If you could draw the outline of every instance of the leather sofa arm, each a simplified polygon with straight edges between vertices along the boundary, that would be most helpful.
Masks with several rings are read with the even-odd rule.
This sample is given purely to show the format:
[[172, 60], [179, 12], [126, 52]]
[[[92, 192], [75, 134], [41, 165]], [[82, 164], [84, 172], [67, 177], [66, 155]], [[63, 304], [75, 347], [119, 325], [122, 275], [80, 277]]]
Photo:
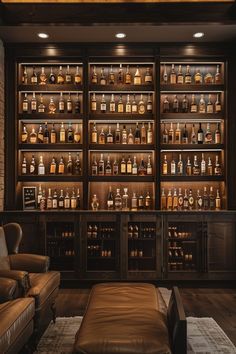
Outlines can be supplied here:
[[33, 254], [16, 254], [12, 255], [9, 255], [10, 265], [11, 269], [19, 269], [27, 272], [36, 273], [44, 273], [48, 271], [49, 267], [49, 261], [50, 261], [49, 257]]
[[17, 289], [17, 283], [15, 280], [7, 278], [2, 277], [1, 279], [0, 277], [0, 303], [6, 302], [12, 300], [16, 297]]
[[30, 288], [30, 282], [29, 275], [28, 273], [24, 271], [14, 270], [0, 270], [0, 277], [5, 278], [11, 279], [16, 281], [18, 285], [18, 291], [17, 296], [25, 296], [28, 291]]

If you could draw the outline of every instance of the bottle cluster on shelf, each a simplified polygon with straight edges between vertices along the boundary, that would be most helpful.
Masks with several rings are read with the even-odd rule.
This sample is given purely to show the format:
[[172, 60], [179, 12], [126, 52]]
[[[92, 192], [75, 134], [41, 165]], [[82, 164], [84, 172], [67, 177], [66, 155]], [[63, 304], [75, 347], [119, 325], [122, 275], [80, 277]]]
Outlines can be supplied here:
[[82, 83], [82, 78], [81, 69], [79, 65], [73, 64], [73, 69], [71, 69], [70, 65], [66, 65], [66, 69], [62, 64], [57, 67], [51, 65], [50, 70], [48, 66], [41, 66], [41, 69], [35, 66], [30, 67], [27, 65], [25, 65], [22, 74], [21, 83], [27, 85], [31, 84], [34, 85], [57, 84], [61, 85], [62, 84], [72, 84], [72, 83], [77, 85]]
[[154, 239], [156, 235], [156, 230], [155, 226], [149, 226], [145, 225], [140, 227], [141, 226], [136, 223], [134, 224], [130, 224], [129, 222], [128, 229], [128, 238], [131, 239]]
[[72, 159], [72, 153], [68, 151], [68, 160], [66, 161], [65, 157], [61, 156], [59, 161], [53, 156], [50, 163], [47, 166], [44, 162], [43, 154], [40, 153], [39, 159], [37, 162], [33, 153], [30, 161], [23, 155], [21, 167], [21, 174], [24, 175], [30, 174], [31, 175], [36, 175], [40, 176], [47, 175], [78, 175], [78, 176], [82, 175], [82, 168], [81, 164], [80, 155], [77, 151], [76, 158]]
[[88, 257], [104, 257], [108, 258], [113, 256], [112, 254], [112, 250], [109, 248], [103, 248], [107, 246], [103, 246], [100, 244], [96, 244], [94, 245], [88, 245], [87, 248], [87, 253]]
[[91, 167], [91, 174], [96, 177], [97, 175], [102, 176], [107, 175], [105, 176], [118, 175], [137, 175], [141, 176], [148, 175], [153, 175], [153, 170], [151, 160], [151, 155], [148, 155], [146, 162], [142, 154], [139, 162], [135, 154], [131, 159], [130, 154], [127, 160], [123, 154], [122, 159], [114, 157], [112, 160], [109, 153], [106, 160], [104, 158], [104, 154], [102, 153], [98, 162], [95, 154], [93, 160]]
[[215, 128], [214, 133], [212, 132], [211, 123], [207, 122], [206, 129], [203, 130], [201, 121], [198, 126], [198, 130], [196, 130], [194, 122], [191, 125], [191, 132], [189, 129], [190, 123], [184, 123], [183, 128], [178, 122], [175, 130], [173, 124], [174, 123], [170, 122], [170, 126], [168, 130], [165, 122], [162, 133], [162, 143], [165, 144], [194, 144], [221, 144], [222, 140], [221, 132], [220, 127], [220, 123], [217, 123]]
[[44, 124], [40, 124], [37, 130], [32, 126], [30, 133], [28, 130], [26, 124], [23, 124], [21, 135], [21, 140], [20, 138], [21, 143], [28, 143], [32, 144], [41, 143], [47, 144], [64, 143], [81, 143], [81, 131], [79, 127], [79, 124], [75, 124], [75, 128], [70, 121], [67, 126], [67, 129], [63, 121], [61, 124], [52, 123], [50, 130], [46, 121]]
[[170, 239], [174, 238], [175, 239], [188, 239], [192, 237], [192, 233], [191, 231], [181, 230], [176, 226], [169, 226], [168, 229], [168, 238]]
[[146, 67], [141, 69], [138, 64], [135, 68], [135, 72], [133, 72], [134, 68], [127, 63], [125, 71], [121, 63], [118, 67], [113, 65], [110, 66], [110, 68], [102, 66], [99, 73], [97, 71], [96, 65], [91, 66], [91, 78], [90, 80], [91, 84], [98, 85], [96, 84], [103, 85], [125, 84], [129, 85], [133, 84], [134, 85], [151, 84], [153, 81], [152, 71], [150, 67]]
[[167, 159], [167, 155], [164, 155], [162, 166], [162, 175], [171, 175], [176, 176], [174, 175], [183, 176], [183, 175], [190, 176], [213, 176], [211, 175], [218, 176], [222, 176], [222, 169], [219, 160], [219, 156], [215, 154], [215, 161], [213, 166], [211, 156], [205, 157], [204, 152], [201, 155], [201, 163], [199, 157], [195, 153], [193, 160], [193, 162], [189, 156], [184, 161], [181, 154], [179, 154], [179, 158], [177, 162], [173, 156], [170, 162]]
[[219, 64], [212, 66], [210, 70], [208, 69], [203, 71], [204, 68], [198, 65], [198, 67], [188, 64], [184, 66], [181, 64], [177, 65], [179, 69], [176, 69], [175, 64], [163, 64], [163, 71], [162, 82], [166, 84], [222, 84], [222, 75], [220, 71], [220, 66]]
[[42, 211], [48, 209], [46, 210], [69, 209], [80, 209], [81, 207], [81, 201], [80, 190], [81, 189], [77, 188], [77, 194], [75, 190], [76, 189], [69, 190], [69, 188], [66, 189], [66, 193], [62, 188], [59, 193], [57, 189], [56, 190], [55, 188], [53, 193], [51, 188], [48, 188], [47, 193], [46, 193], [45, 189], [42, 189], [41, 183], [39, 186], [37, 197], [37, 207]]
[[115, 230], [114, 226], [108, 225], [104, 225], [99, 226], [98, 224], [88, 224], [87, 229], [87, 238], [90, 239], [110, 239], [114, 237]]
[[102, 126], [100, 133], [97, 129], [96, 122], [94, 122], [91, 134], [91, 143], [94, 144], [153, 144], [153, 131], [151, 122], [148, 123], [148, 126], [143, 122], [140, 129], [138, 121], [136, 124], [136, 128], [133, 130], [131, 126], [128, 131], [125, 124], [121, 130], [120, 128], [120, 123], [117, 123], [115, 131], [110, 124], [107, 133]]
[[[60, 92], [60, 96], [58, 96], [59, 92], [55, 96], [55, 93], [46, 92], [37, 94], [37, 96], [34, 91], [31, 98], [31, 93], [24, 93], [24, 98], [22, 102], [22, 107], [21, 109], [23, 114], [46, 113], [52, 114], [59, 113], [66, 113], [70, 114], [72, 113], [81, 114], [81, 103], [80, 96], [79, 92], [75, 93], [70, 92], [67, 94], [64, 92]], [[75, 98], [72, 98], [72, 94], [75, 95]], [[50, 99], [48, 98], [50, 94]], [[65, 97], [66, 94], [66, 99]]]
[[[147, 113], [153, 113], [153, 106], [152, 95], [150, 92], [148, 95], [140, 94], [139, 99], [136, 99], [137, 94], [133, 94], [131, 99], [129, 94], [119, 94], [118, 97], [113, 94], [105, 94], [99, 95], [99, 102], [97, 99], [98, 94], [94, 93], [90, 96], [91, 102], [91, 113], [117, 113], [122, 114], [126, 113], [133, 114], [139, 114], [141, 115]], [[127, 97], [124, 100], [123, 96]]]
[[172, 271], [179, 270], [196, 270], [196, 265], [194, 261], [194, 259], [193, 252], [184, 249], [181, 244], [176, 244], [178, 243], [171, 241], [173, 242], [169, 242], [168, 253], [168, 270]]
[[208, 114], [219, 113], [222, 111], [222, 107], [221, 102], [220, 95], [219, 92], [213, 100], [213, 94], [200, 94], [200, 97], [196, 99], [196, 94], [192, 94], [190, 100], [190, 95], [184, 94], [182, 99], [180, 100], [176, 93], [173, 96], [171, 100], [168, 95], [165, 95], [163, 100], [162, 107], [162, 113], [199, 113], [203, 114], [207, 113]]
[[172, 189], [170, 188], [168, 189], [168, 193], [166, 194], [165, 188], [162, 188], [161, 201], [161, 209], [164, 210], [174, 211], [191, 210], [220, 210], [222, 203], [220, 193], [218, 188], [215, 194], [213, 187], [214, 186], [210, 186], [210, 190], [208, 191], [205, 185], [203, 192], [198, 189], [195, 196], [192, 189], [184, 189], [184, 194], [182, 194], [182, 190], [180, 187], [177, 194], [177, 188]]

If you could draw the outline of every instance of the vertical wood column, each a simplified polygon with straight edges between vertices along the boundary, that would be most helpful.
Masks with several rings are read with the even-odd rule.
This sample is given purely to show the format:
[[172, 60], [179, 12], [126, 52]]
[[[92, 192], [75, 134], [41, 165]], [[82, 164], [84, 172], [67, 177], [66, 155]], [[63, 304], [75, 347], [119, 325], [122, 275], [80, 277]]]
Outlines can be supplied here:
[[0, 41], [0, 210], [2, 211], [4, 207], [4, 49], [2, 41]]

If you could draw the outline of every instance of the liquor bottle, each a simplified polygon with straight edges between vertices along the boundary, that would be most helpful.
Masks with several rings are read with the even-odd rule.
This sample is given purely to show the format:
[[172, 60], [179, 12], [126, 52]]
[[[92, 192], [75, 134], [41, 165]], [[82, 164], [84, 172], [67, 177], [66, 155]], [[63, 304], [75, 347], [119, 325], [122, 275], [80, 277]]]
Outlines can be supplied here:
[[164, 127], [162, 135], [162, 140], [163, 144], [168, 144], [169, 140], [168, 129], [167, 131], [166, 125], [164, 122]]
[[125, 84], [131, 84], [131, 74], [129, 69], [129, 65], [128, 64], [126, 68], [125, 79]]
[[221, 144], [221, 136], [220, 127], [220, 123], [217, 123], [217, 125], [214, 136], [214, 140], [215, 144]]
[[126, 170], [127, 174], [130, 174], [128, 175], [132, 174], [132, 164], [130, 156], [129, 155], [128, 160], [126, 166]]
[[171, 189], [168, 190], [167, 201], [167, 210], [172, 210], [173, 208], [173, 202]]
[[196, 144], [197, 142], [197, 137], [195, 131], [195, 124], [192, 124], [191, 139], [191, 144]]
[[184, 80], [183, 74], [182, 71], [182, 65], [179, 65], [178, 69], [177, 78], [177, 84], [183, 84]]
[[180, 144], [182, 139], [181, 135], [181, 131], [179, 121], [177, 124], [177, 127], [175, 131], [175, 144]]
[[114, 93], [113, 95], [112, 93], [109, 106], [109, 112], [112, 113], [116, 111], [115, 101], [114, 97]]
[[163, 188], [162, 187], [161, 200], [161, 208], [162, 210], [166, 210], [167, 208], [167, 198], [165, 193], [165, 189]]
[[189, 155], [187, 159], [186, 170], [186, 174], [187, 176], [191, 176], [192, 174], [192, 167], [191, 162], [189, 157]]
[[46, 204], [46, 208], [48, 209], [52, 209], [52, 205], [53, 203], [52, 202], [53, 198], [52, 197], [51, 188], [48, 188], [48, 195]]
[[208, 159], [207, 172], [208, 175], [211, 176], [213, 175], [213, 168], [211, 158], [209, 157]]
[[205, 143], [211, 144], [213, 139], [212, 137], [212, 133], [210, 129], [210, 123], [207, 123], [207, 128], [205, 134]]
[[93, 159], [92, 166], [92, 176], [94, 176], [98, 174], [98, 167], [96, 159], [96, 158], [95, 154]]
[[27, 68], [28, 67], [24, 66], [24, 69], [22, 77], [22, 84], [28, 84], [28, 75]]
[[137, 197], [135, 192], [134, 191], [131, 199], [131, 211], [137, 211], [138, 207], [138, 202]]
[[168, 132], [168, 143], [172, 143], [170, 144], [174, 143], [174, 137], [175, 135], [173, 127], [173, 123], [171, 121], [170, 126], [170, 128]]
[[209, 209], [211, 210], [215, 210], [215, 198], [213, 190], [213, 189], [212, 185], [210, 188], [209, 197]]
[[206, 175], [206, 162], [204, 157], [204, 153], [202, 153], [201, 167], [200, 168], [201, 175]]
[[193, 210], [194, 209], [195, 201], [192, 193], [192, 189], [190, 187], [189, 192], [188, 200], [189, 210]]
[[137, 121], [136, 126], [134, 137], [134, 143], [136, 144], [140, 144], [141, 142], [141, 134], [138, 123]]
[[207, 192], [207, 188], [208, 187], [204, 186], [203, 201], [203, 208], [204, 210], [208, 210], [209, 208], [209, 198]]
[[186, 68], [186, 73], [184, 79], [184, 83], [187, 84], [191, 84], [192, 82], [192, 77], [190, 71], [190, 65], [187, 65]]
[[49, 84], [55, 84], [56, 82], [56, 77], [53, 71], [53, 68], [51, 67], [49, 78]]
[[147, 144], [152, 144], [153, 142], [153, 133], [151, 125], [151, 122], [148, 122], [147, 138]]
[[66, 194], [64, 200], [64, 209], [69, 209], [70, 207], [70, 199], [68, 189], [67, 187]]
[[77, 175], [81, 175], [82, 173], [82, 169], [81, 164], [79, 151], [78, 153], [77, 151], [76, 158], [74, 165], [74, 174]]
[[68, 155], [68, 160], [66, 168], [67, 174], [72, 174], [73, 172], [73, 164], [71, 154], [71, 152], [69, 152]]
[[107, 209], [109, 210], [113, 210], [114, 208], [114, 199], [111, 186], [109, 186], [109, 190], [107, 200]]
[[182, 102], [182, 113], [188, 113], [189, 109], [189, 102], [186, 95], [184, 95]]
[[203, 80], [203, 78], [199, 68], [196, 70], [195, 76], [194, 74], [194, 78], [195, 84], [202, 84]]
[[197, 143], [199, 144], [203, 144], [204, 137], [203, 135], [203, 131], [201, 125], [201, 123], [199, 123], [199, 128], [197, 134]]
[[182, 189], [180, 188], [179, 187], [178, 198], [178, 210], [182, 210], [183, 208], [183, 204], [184, 202], [182, 193]]
[[108, 77], [108, 83], [110, 84], [114, 84], [115, 82], [115, 76], [112, 65], [111, 65]]
[[39, 76], [39, 84], [42, 85], [46, 84], [47, 78], [45, 71], [45, 69], [43, 66], [41, 69], [41, 72]]
[[140, 71], [138, 65], [134, 76], [134, 85], [141, 85], [142, 81]]
[[197, 191], [196, 204], [196, 208], [197, 210], [201, 210], [203, 206], [203, 199], [201, 195], [200, 194], [199, 188]]
[[147, 111], [148, 113], [152, 113], [153, 109], [152, 98], [150, 93], [148, 94], [147, 105]]
[[121, 134], [119, 126], [119, 123], [117, 123], [117, 126], [115, 132], [115, 143], [120, 144], [121, 142]]
[[177, 192], [176, 188], [174, 188], [173, 197], [173, 210], [176, 211], [178, 210], [178, 199]]
[[121, 143], [123, 144], [127, 144], [127, 139], [128, 137], [126, 127], [124, 124], [122, 131], [121, 138]]
[[168, 166], [167, 157], [165, 154], [164, 157], [162, 167], [162, 175], [167, 175], [168, 173]]
[[221, 104], [220, 98], [220, 94], [218, 92], [217, 97], [215, 104], [215, 113], [220, 113], [222, 109]]
[[122, 208], [122, 199], [120, 194], [120, 190], [118, 187], [116, 190], [115, 201], [114, 199], [115, 203], [114, 202], [115, 206], [115, 210], [121, 210]]
[[219, 175], [223, 174], [222, 173], [221, 167], [219, 161], [219, 156], [217, 155], [216, 154], [215, 161], [214, 174], [219, 176]]
[[81, 112], [81, 104], [79, 98], [79, 94], [77, 91], [75, 102], [74, 110], [76, 114], [80, 114]]
[[215, 201], [215, 208], [216, 210], [220, 210], [221, 208], [221, 200], [219, 192], [219, 189], [217, 189]]
[[38, 82], [38, 77], [36, 71], [35, 66], [33, 66], [33, 72], [30, 80], [31, 82], [31, 84], [35, 84], [35, 86]]
[[152, 175], [153, 171], [151, 161], [151, 157], [152, 156], [148, 155], [148, 161], [146, 171], [147, 175]]
[[60, 195], [58, 201], [58, 205], [59, 209], [64, 209], [64, 193], [62, 189], [60, 191]]
[[119, 173], [119, 165], [116, 159], [115, 157], [115, 159], [112, 167], [112, 171], [113, 175], [118, 175]]
[[56, 105], [55, 105], [53, 97], [51, 97], [50, 100], [48, 108], [49, 108], [49, 112], [50, 114], [54, 114], [56, 111]]
[[130, 144], [134, 144], [134, 136], [132, 132], [132, 128], [130, 128], [128, 136], [127, 140], [128, 139], [127, 143]]
[[138, 168], [136, 160], [136, 156], [134, 156], [134, 158], [132, 168], [132, 175], [137, 175], [138, 173]]
[[204, 95], [202, 94], [201, 93], [199, 104], [199, 113], [206, 113], [206, 104], [204, 99]]
[[126, 162], [124, 156], [124, 154], [121, 161], [121, 174], [126, 174]]
[[183, 200], [183, 208], [184, 210], [188, 210], [189, 208], [189, 199], [187, 193], [187, 189], [185, 189]]
[[50, 164], [49, 173], [52, 174], [56, 174], [56, 166], [57, 168], [56, 164], [55, 157], [53, 157], [51, 163]]
[[171, 175], [176, 175], [176, 163], [174, 159], [175, 158], [172, 158], [171, 163]]
[[58, 198], [56, 189], [55, 189], [53, 194], [52, 203], [52, 209], [57, 209], [58, 207]]
[[147, 135], [146, 128], [144, 123], [142, 123], [141, 132], [141, 144], [146, 144], [147, 142]]
[[144, 82], [147, 84], [151, 84], [153, 80], [151, 70], [148, 66], [146, 69], [146, 72], [144, 78]]
[[106, 95], [102, 94], [102, 97], [100, 105], [100, 109], [101, 113], [106, 113], [106, 103], [105, 96]]
[[142, 192], [141, 193], [138, 198], [138, 208], [139, 210], [143, 210], [144, 208], [144, 198]]
[[60, 92], [59, 107], [59, 113], [64, 113], [65, 109], [65, 102], [63, 96], [63, 92]]
[[74, 135], [74, 142], [78, 144], [81, 142], [81, 133], [79, 128], [79, 124], [76, 124]]
[[118, 113], [124, 113], [124, 106], [122, 96], [120, 93], [118, 104], [118, 108], [117, 106]]
[[91, 83], [93, 84], [97, 84], [98, 82], [98, 78], [96, 70], [96, 66], [94, 64], [91, 78]]
[[121, 63], [120, 65], [117, 78], [117, 84], [123, 84], [124, 82], [124, 75], [122, 65]]
[[44, 211], [46, 208], [46, 200], [45, 193], [45, 189], [43, 189], [42, 194], [40, 201], [40, 203], [39, 207], [41, 211]]
[[122, 210], [127, 211], [129, 210], [129, 199], [128, 192], [128, 188], [124, 188], [124, 194], [122, 196]]
[[76, 70], [74, 78], [74, 82], [76, 85], [80, 85], [82, 82], [82, 78], [80, 73], [80, 69], [79, 66], [76, 66]]
[[177, 96], [178, 95], [174, 95], [173, 106], [173, 111], [174, 113], [178, 113], [179, 111], [179, 102]]
[[72, 113], [73, 107], [72, 100], [71, 99], [71, 95], [69, 92], [68, 97], [66, 104], [67, 108], [67, 113]]
[[218, 64], [216, 68], [215, 80], [215, 84], [221, 84], [222, 82], [222, 77], [220, 71], [220, 67]]
[[41, 206], [40, 205], [40, 201], [42, 197], [42, 187], [40, 183], [39, 186], [37, 198], [37, 207]]
[[44, 156], [40, 155], [40, 158], [38, 166], [38, 175], [45, 175], [45, 166], [43, 161], [43, 157]]
[[93, 128], [91, 136], [91, 143], [93, 144], [97, 144], [98, 140], [98, 136], [97, 131], [96, 124], [94, 121], [93, 126]]
[[208, 100], [206, 110], [206, 112], [210, 114], [213, 113], [214, 109], [213, 104], [211, 100], [211, 94], [208, 95]]
[[45, 111], [45, 106], [43, 100], [43, 96], [44, 95], [40, 94], [40, 102], [38, 106], [38, 113], [44, 113]]
[[76, 203], [76, 209], [80, 209], [81, 207], [81, 203], [80, 190], [81, 189], [77, 188]]
[[166, 95], [163, 102], [163, 113], [169, 113], [170, 111], [170, 104], [168, 98], [168, 96]]
[[94, 93], [92, 94], [91, 105], [91, 110], [92, 112], [96, 112], [97, 110], [97, 105], [96, 94]]
[[103, 128], [102, 129], [98, 137], [98, 143], [101, 144], [105, 144], [105, 134]]
[[166, 84], [168, 83], [168, 76], [167, 71], [166, 64], [164, 64], [163, 77], [163, 83]]
[[61, 143], [65, 143], [66, 141], [66, 134], [64, 126], [64, 123], [62, 122], [60, 127], [59, 136], [59, 142]]
[[73, 188], [71, 197], [70, 202], [70, 208], [72, 209], [76, 209], [77, 203], [76, 202], [76, 198], [75, 191]]
[[192, 96], [190, 108], [190, 112], [193, 113], [197, 113], [198, 111], [198, 110], [197, 104], [195, 98], [195, 94], [192, 94]]
[[210, 71], [208, 70], [204, 77], [204, 83], [207, 84], [212, 84], [213, 82], [213, 77]]
[[107, 143], [109, 144], [114, 142], [113, 134], [112, 134], [111, 130], [111, 126], [109, 126], [107, 137]]
[[74, 131], [71, 123], [69, 121], [67, 132], [67, 142], [69, 143], [73, 143], [74, 141]]
[[127, 99], [125, 107], [125, 112], [128, 113], [132, 113], [132, 106], [130, 100], [130, 96], [128, 93], [127, 98]]
[[25, 156], [23, 156], [23, 158], [21, 166], [21, 174], [24, 175], [22, 174], [27, 174], [27, 161]]
[[183, 163], [181, 154], [179, 154], [179, 160], [177, 164], [177, 174], [179, 175], [183, 175]]
[[104, 162], [103, 155], [102, 153], [99, 161], [98, 164], [98, 174], [100, 175], [104, 175], [104, 169], [105, 167]]
[[23, 125], [23, 128], [21, 134], [21, 143], [27, 143], [28, 141], [28, 133], [27, 129], [25, 125]]
[[65, 166], [63, 156], [61, 156], [60, 161], [58, 165], [58, 174], [64, 174], [65, 172]]
[[193, 175], [200, 175], [200, 167], [198, 163], [197, 156], [198, 155], [194, 155], [194, 160], [192, 172], [193, 172]]
[[39, 129], [37, 135], [38, 144], [39, 143], [43, 143], [43, 136], [44, 138], [43, 128], [41, 124], [40, 123]]
[[23, 113], [28, 113], [29, 109], [29, 101], [27, 95], [27, 93], [25, 93], [24, 98], [22, 105], [22, 109]]
[[182, 137], [182, 143], [184, 144], [188, 144], [189, 140], [188, 135], [188, 131], [186, 125], [186, 123], [185, 123], [183, 132]]
[[50, 135], [49, 132], [47, 125], [47, 122], [45, 122], [44, 132], [43, 137], [43, 143], [48, 144], [49, 144]]
[[105, 168], [105, 175], [111, 175], [112, 173], [112, 169], [110, 160], [110, 156], [108, 154], [108, 156]]
[[102, 66], [101, 70], [100, 79], [100, 85], [106, 85], [107, 84], [107, 80], [104, 72], [104, 68]]
[[64, 78], [62, 70], [62, 66], [59, 66], [59, 71], [57, 77], [57, 84], [64, 84], [65, 79]]
[[176, 84], [177, 82], [177, 76], [175, 71], [175, 67], [173, 63], [172, 66], [170, 76], [170, 84]]
[[143, 95], [141, 93], [140, 100], [138, 103], [138, 113], [140, 114], [144, 114], [146, 109], [145, 106], [143, 99]]
[[138, 110], [138, 106], [136, 101], [135, 94], [133, 96], [132, 107], [131, 105], [132, 110], [132, 114], [137, 114]]
[[138, 169], [138, 174], [141, 176], [143, 176], [147, 174], [147, 169], [143, 159], [143, 157], [142, 155]]
[[33, 94], [30, 105], [31, 105], [31, 112], [34, 113], [37, 111], [37, 102], [35, 94], [35, 92], [33, 92]]
[[29, 141], [32, 145], [33, 144], [37, 143], [37, 135], [35, 131], [35, 127], [34, 129], [33, 127], [29, 137]]

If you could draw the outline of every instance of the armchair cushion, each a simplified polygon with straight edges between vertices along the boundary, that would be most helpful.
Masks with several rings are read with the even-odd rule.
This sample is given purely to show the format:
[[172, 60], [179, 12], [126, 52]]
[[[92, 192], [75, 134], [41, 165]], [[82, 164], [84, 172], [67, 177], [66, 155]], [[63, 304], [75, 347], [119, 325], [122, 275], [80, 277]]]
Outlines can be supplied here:
[[29, 274], [31, 286], [27, 295], [35, 298], [35, 304], [36, 308], [40, 308], [48, 298], [53, 293], [56, 288], [59, 288], [60, 280], [60, 273], [55, 271], [49, 271], [51, 272], [43, 273], [31, 273]]
[[19, 247], [22, 237], [22, 230], [21, 226], [17, 223], [8, 223], [3, 226], [3, 229], [5, 234], [7, 247], [8, 251], [9, 254], [13, 254], [18, 253]]
[[17, 283], [15, 280], [6, 278], [0, 278], [0, 303], [6, 302], [14, 299], [16, 295], [17, 289]]
[[8, 251], [6, 242], [5, 235], [3, 227], [0, 227], [0, 269], [10, 269], [10, 267], [8, 255]]
[[18, 285], [18, 288], [19, 292], [18, 296], [25, 296], [30, 287], [30, 280], [29, 275], [27, 272], [15, 270], [0, 270], [0, 277], [5, 278], [13, 279], [13, 280], [17, 281]]
[[48, 271], [49, 265], [49, 257], [45, 256], [38, 255], [32, 254], [14, 254], [9, 256], [10, 264], [11, 269], [20, 269], [27, 272], [38, 273], [44, 273]]

